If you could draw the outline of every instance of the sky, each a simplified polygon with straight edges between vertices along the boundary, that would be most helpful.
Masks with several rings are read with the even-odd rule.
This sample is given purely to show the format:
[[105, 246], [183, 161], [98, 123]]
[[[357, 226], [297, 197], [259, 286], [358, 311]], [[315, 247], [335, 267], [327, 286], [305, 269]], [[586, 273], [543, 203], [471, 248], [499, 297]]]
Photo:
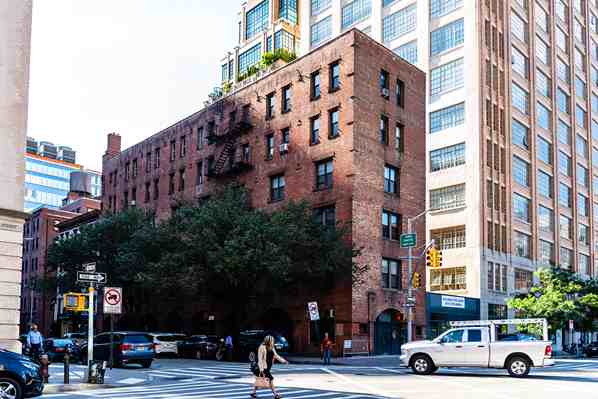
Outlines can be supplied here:
[[101, 157], [105, 150], [107, 133], [116, 132], [122, 136], [123, 150], [200, 109], [209, 92], [220, 82], [220, 59], [236, 45], [237, 33], [236, 17], [243, 0], [34, 0], [30, 76], [28, 136], [62, 145], [67, 145], [77, 151], [77, 162], [90, 169], [101, 170]]

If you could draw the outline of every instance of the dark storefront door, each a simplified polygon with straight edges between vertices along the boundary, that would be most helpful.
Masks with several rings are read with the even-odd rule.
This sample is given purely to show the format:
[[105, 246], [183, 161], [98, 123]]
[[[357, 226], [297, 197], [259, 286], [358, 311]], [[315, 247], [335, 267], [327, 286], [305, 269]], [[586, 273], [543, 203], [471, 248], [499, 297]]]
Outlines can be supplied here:
[[406, 342], [406, 327], [403, 319], [403, 315], [398, 311], [390, 309], [383, 312], [377, 317], [375, 325], [374, 347], [376, 355], [400, 354], [400, 350], [402, 343]]

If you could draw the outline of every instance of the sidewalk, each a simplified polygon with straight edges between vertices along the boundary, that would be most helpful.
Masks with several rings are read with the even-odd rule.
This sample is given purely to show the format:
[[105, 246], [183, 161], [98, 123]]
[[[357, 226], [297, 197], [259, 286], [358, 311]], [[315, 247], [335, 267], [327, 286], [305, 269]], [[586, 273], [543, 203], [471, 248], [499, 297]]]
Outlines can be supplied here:
[[[399, 365], [400, 362], [399, 355], [377, 355], [375, 356], [364, 356], [342, 357], [333, 357], [331, 363], [332, 365], [343, 366], [384, 366]], [[293, 364], [316, 365], [323, 365], [323, 360], [318, 357], [312, 356], [294, 356], [287, 356], [287, 360]]]

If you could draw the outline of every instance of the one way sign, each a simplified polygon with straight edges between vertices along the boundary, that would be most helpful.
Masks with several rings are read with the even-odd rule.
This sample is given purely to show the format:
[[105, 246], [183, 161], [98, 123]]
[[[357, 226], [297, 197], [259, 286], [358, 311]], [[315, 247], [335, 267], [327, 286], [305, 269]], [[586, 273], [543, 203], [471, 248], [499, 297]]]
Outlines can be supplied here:
[[106, 277], [106, 273], [97, 273], [81, 272], [77, 272], [77, 281], [80, 282], [99, 283], [101, 284], [106, 283], [107, 279]]

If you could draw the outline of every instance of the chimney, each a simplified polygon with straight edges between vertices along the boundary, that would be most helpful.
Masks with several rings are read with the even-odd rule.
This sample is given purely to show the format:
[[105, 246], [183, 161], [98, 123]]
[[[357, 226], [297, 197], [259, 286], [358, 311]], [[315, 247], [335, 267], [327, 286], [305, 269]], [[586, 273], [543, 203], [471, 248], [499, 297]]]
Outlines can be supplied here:
[[106, 161], [119, 155], [120, 155], [121, 149], [121, 136], [116, 133], [109, 133], [107, 136], [107, 148], [102, 160]]

